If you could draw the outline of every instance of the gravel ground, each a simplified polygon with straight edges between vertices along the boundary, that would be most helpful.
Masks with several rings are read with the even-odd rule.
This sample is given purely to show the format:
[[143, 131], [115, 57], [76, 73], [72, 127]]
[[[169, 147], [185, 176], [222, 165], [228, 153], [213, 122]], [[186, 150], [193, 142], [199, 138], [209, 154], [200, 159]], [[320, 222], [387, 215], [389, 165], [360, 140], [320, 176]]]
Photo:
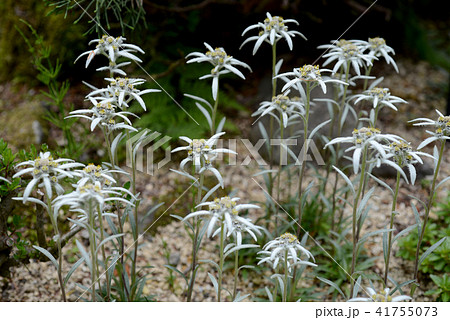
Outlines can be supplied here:
[[[445, 110], [445, 96], [442, 92], [447, 84], [448, 75], [444, 72], [433, 68], [425, 62], [415, 63], [407, 60], [398, 62], [400, 74], [392, 74], [391, 70], [387, 68], [383, 86], [391, 88], [392, 94], [403, 98], [410, 103], [400, 107], [398, 113], [386, 109], [380, 116], [382, 131], [400, 135], [413, 142], [414, 147], [427, 136], [422, 128], [414, 129], [405, 123], [417, 117], [437, 118], [434, 109]], [[191, 261], [191, 249], [190, 240], [181, 222], [171, 219], [166, 219], [168, 224], [158, 226], [156, 231], [152, 226], [143, 236], [138, 261], [139, 267], [152, 266], [144, 289], [144, 294], [155, 294], [158, 301], [184, 301], [185, 282], [179, 277], [175, 279], [173, 287], [169, 288], [168, 280], [169, 272], [164, 266], [168, 262], [164, 255], [169, 251], [170, 259], [181, 270], [187, 270]], [[3, 284], [0, 301], [60, 301], [60, 296], [54, 268], [49, 262], [45, 263], [32, 261], [29, 265], [13, 269], [11, 279], [0, 279]], [[180, 199], [176, 199], [176, 191], [184, 182], [183, 178], [172, 172], [160, 170], [152, 177], [143, 175], [138, 178], [138, 184], [143, 200], [141, 208], [145, 208], [164, 198], [171, 199], [159, 211], [163, 215], [186, 213], [187, 194]], [[224, 166], [222, 171], [226, 186], [237, 187], [236, 193], [243, 203], [264, 201], [264, 194], [260, 186], [263, 180], [259, 177], [252, 179], [252, 175], [259, 171], [254, 161], [248, 166]], [[375, 195], [371, 200], [372, 208], [362, 234], [386, 227], [391, 206], [391, 195], [376, 185]], [[420, 190], [420, 182], [413, 187], [402, 183], [400, 191], [398, 210], [401, 214], [396, 218], [395, 228], [399, 231], [414, 223], [414, 217], [407, 195], [412, 194], [426, 200], [428, 190]], [[207, 273], [212, 271], [211, 265], [203, 264], [199, 271], [194, 294], [194, 301], [214, 301], [215, 293]], [[395, 245], [391, 267], [391, 276], [400, 283], [411, 278], [413, 271], [413, 262], [396, 258], [395, 253], [398, 249]], [[68, 284], [67, 295], [71, 301], [77, 300], [81, 292], [74, 283], [81, 283], [88, 286], [90, 282], [88, 267], [83, 264], [74, 274]], [[381, 236], [376, 236], [366, 243], [367, 253], [373, 257], [379, 257], [371, 271], [382, 276], [384, 268], [382, 256]], [[261, 274], [253, 274], [254, 278], [241, 280], [238, 288], [243, 294], [252, 293], [257, 288], [261, 288], [268, 284]], [[217, 260], [217, 237], [213, 239], [206, 239], [199, 258]], [[236, 121], [244, 137], [248, 129], [251, 119], [243, 118]], [[66, 260], [64, 264], [64, 274], [70, 269], [71, 264], [66, 258], [72, 255], [72, 244], [64, 248]], [[427, 301], [431, 298], [422, 294], [430, 288], [426, 286], [417, 290], [417, 301]], [[450, 176], [450, 164], [444, 160], [440, 177]], [[233, 279], [230, 270], [224, 280], [225, 287], [231, 288]], [[251, 210], [250, 217], [254, 220], [263, 214], [263, 210]], [[440, 190], [438, 197], [443, 198], [448, 194], [448, 185]], [[243, 160], [243, 146], [238, 145], [239, 160]], [[447, 147], [445, 159], [449, 159], [450, 151]], [[344, 213], [351, 216], [351, 211], [348, 207]], [[393, 185], [395, 180], [391, 179], [387, 183]], [[128, 236], [126, 243], [132, 242]], [[310, 240], [307, 246], [313, 246]], [[303, 285], [312, 285], [310, 281]], [[165, 241], [167, 250], [162, 245]]]

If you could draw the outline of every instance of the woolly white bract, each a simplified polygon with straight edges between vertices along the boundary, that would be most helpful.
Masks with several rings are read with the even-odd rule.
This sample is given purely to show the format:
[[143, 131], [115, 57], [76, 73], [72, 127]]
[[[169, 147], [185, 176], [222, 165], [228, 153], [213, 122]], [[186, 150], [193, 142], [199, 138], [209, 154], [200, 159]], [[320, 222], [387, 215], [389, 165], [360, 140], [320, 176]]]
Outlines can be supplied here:
[[390, 292], [390, 288], [385, 288], [384, 290], [377, 293], [373, 288], [367, 287], [367, 294], [370, 296], [366, 298], [359, 297], [348, 300], [348, 302], [399, 302], [403, 301], [412, 300], [413, 299], [409, 296], [405, 295], [401, 295], [396, 297], [392, 297], [389, 293]]
[[298, 31], [292, 30], [288, 30], [287, 23], [292, 23], [299, 24], [296, 20], [292, 19], [284, 19], [278, 16], [273, 16], [267, 12], [266, 15], [267, 16], [264, 22], [258, 22], [257, 24], [251, 25], [243, 31], [242, 36], [243, 36], [249, 31], [255, 29], [259, 29], [259, 32], [257, 36], [252, 36], [248, 38], [242, 43], [241, 47], [247, 43], [252, 41], [256, 41], [253, 50], [253, 56], [257, 51], [263, 42], [266, 42], [273, 46], [275, 44], [281, 39], [285, 39], [291, 51], [293, 49], [293, 45], [292, 38], [298, 35], [305, 40], [307, 40], [305, 36]]

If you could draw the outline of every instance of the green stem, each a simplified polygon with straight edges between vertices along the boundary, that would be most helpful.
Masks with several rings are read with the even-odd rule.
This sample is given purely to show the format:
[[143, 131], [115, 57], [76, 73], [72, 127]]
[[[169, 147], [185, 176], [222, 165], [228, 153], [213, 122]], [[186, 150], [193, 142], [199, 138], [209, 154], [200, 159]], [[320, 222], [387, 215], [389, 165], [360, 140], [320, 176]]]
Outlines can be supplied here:
[[[401, 175], [400, 177], [400, 171], [397, 171], [396, 182], [395, 192], [394, 193], [392, 207], [391, 212], [389, 229], [392, 229], [394, 224], [394, 220], [397, 201], [397, 200], [399, 189]], [[390, 231], [388, 235], [387, 258], [386, 256], [385, 266], [385, 270], [384, 279], [385, 287], [387, 287], [390, 258], [392, 241], [392, 231]]]
[[[418, 282], [419, 260], [420, 248], [422, 243], [426, 228], [429, 216], [433, 203], [435, 197], [436, 189], [436, 184], [439, 171], [441, 163], [443, 156], [445, 145], [445, 140], [441, 140], [441, 144], [438, 161], [435, 170], [432, 183], [430, 194], [426, 208], [425, 214], [424, 221], [421, 228], [421, 232], [418, 241], [416, 249], [414, 268], [414, 279]], [[411, 297], [415, 290], [416, 285], [413, 285], [411, 289]]]
[[[134, 210], [134, 223], [135, 227], [133, 233], [134, 248], [132, 261], [131, 272], [131, 288], [137, 289], [136, 285], [136, 268], [137, 254], [139, 245], [138, 228], [139, 223], [138, 218], [138, 211], [140, 200], [136, 199]], [[133, 151], [129, 150], [130, 152], [132, 168], [132, 177], [131, 181], [132, 189], [132, 193], [136, 196], [136, 165], [135, 160], [136, 160], [133, 156]], [[126, 130], [127, 141], [130, 141], [131, 137], [129, 130]], [[132, 292], [132, 300], [134, 295]]]
[[[214, 104], [212, 116], [212, 120], [211, 135], [214, 135], [215, 133], [216, 127], [215, 129], [216, 118], [219, 101], [219, 88], [217, 91], [217, 96]], [[218, 85], [219, 83], [219, 77], [218, 79]]]
[[[364, 75], [369, 76], [371, 71], [371, 70], [373, 66], [373, 59], [372, 59], [371, 63], [372, 61], [372, 63], [368, 68], [366, 71], [366, 74]], [[363, 91], [365, 91], [367, 88], [368, 81], [367, 77], [364, 81]]]
[[[234, 279], [233, 292], [232, 301], [234, 301], [236, 297], [237, 292], [237, 288], [239, 267], [239, 250], [236, 250], [235, 253], [234, 272]], [[236, 239], [236, 246], [238, 245]]]
[[95, 226], [94, 225], [94, 214], [91, 201], [89, 203], [89, 229], [88, 227], [90, 245], [91, 259], [91, 274], [92, 288], [91, 286], [92, 292], [92, 301], [95, 302], [96, 300], [96, 296], [95, 289], [97, 278], [97, 261], [95, 252], [96, 246], [96, 241], [94, 231]]
[[354, 295], [353, 294], [353, 274], [354, 274], [357, 257], [357, 235], [356, 231], [357, 227], [357, 211], [362, 190], [364, 183], [366, 167], [366, 162], [368, 147], [366, 146], [363, 151], [363, 156], [361, 164], [361, 170], [358, 189], [357, 193], [354, 199], [353, 209], [352, 216], [352, 235], [353, 243], [352, 260], [350, 276], [351, 278], [351, 291], [350, 296]]
[[[341, 135], [342, 129], [341, 122], [342, 124], [342, 117], [343, 111], [345, 107], [345, 103], [347, 92], [350, 66], [350, 61], [348, 61], [345, 76], [345, 83], [346, 81], [347, 85], [344, 85], [344, 90], [341, 105], [339, 106], [337, 122], [338, 128], [338, 137], [342, 136]], [[333, 187], [332, 200], [332, 216], [333, 220], [335, 218], [336, 204], [336, 197], [337, 189], [338, 185], [339, 175], [337, 171], [335, 171], [335, 182]], [[336, 146], [336, 166], [340, 159], [340, 144], [339, 142]]]
[[287, 302], [288, 290], [288, 260], [287, 262], [288, 256], [288, 252], [289, 251], [285, 250], [284, 265], [284, 274], [285, 272], [284, 279], [284, 283], [283, 298], [283, 302]]
[[[103, 260], [106, 277], [107, 297], [107, 301], [110, 301], [110, 295], [111, 291], [110, 286], [110, 280], [108, 270], [108, 265], [106, 257], [105, 246], [103, 243], [101, 247], [102, 254], [102, 258]], [[104, 238], [103, 216], [100, 206], [98, 206], [98, 215], [100, 230], [100, 242], [103, 242]]]
[[[187, 302], [192, 302], [192, 297], [193, 289], [195, 281], [197, 268], [197, 251], [198, 243], [200, 239], [198, 239], [199, 231], [199, 222], [198, 217], [194, 217], [193, 225], [194, 229], [192, 255], [192, 267], [191, 276], [188, 287], [187, 296]], [[200, 204], [202, 197], [202, 193], [204, 181], [204, 174], [201, 172], [199, 180], [199, 186], [197, 192], [197, 205]], [[195, 209], [196, 204], [194, 199], [193, 209]], [[193, 167], [193, 173], [195, 173], [195, 167]]]
[[297, 239], [300, 236], [303, 210], [302, 205], [302, 201], [303, 191], [302, 186], [305, 169], [305, 165], [306, 157], [308, 149], [308, 127], [310, 108], [310, 97], [311, 89], [310, 82], [306, 82], [306, 102], [305, 106], [304, 129], [304, 136], [302, 149], [303, 153], [301, 156], [301, 166], [299, 169], [299, 173], [298, 196], [298, 215], [297, 226], [298, 224], [297, 233]]
[[221, 300], [222, 283], [223, 273], [224, 256], [223, 252], [224, 246], [224, 224], [222, 221], [221, 225], [220, 238], [219, 261], [218, 280], [217, 302], [220, 302]]
[[[281, 143], [280, 141], [279, 160], [278, 180], [277, 183], [277, 202], [279, 206], [280, 204], [280, 188], [282, 169], [282, 154], [283, 156], [282, 148], [281, 144], [283, 143], [284, 130], [282, 114], [280, 114], [280, 137]], [[275, 229], [277, 232], [278, 228], [278, 216], [279, 210], [277, 206], [277, 210], [275, 218]]]
[[57, 271], [58, 279], [60, 286], [62, 298], [65, 303], [66, 301], [66, 297], [64, 284], [62, 276], [62, 265], [63, 261], [62, 256], [61, 235], [59, 231], [57, 220], [53, 215], [51, 201], [52, 200], [47, 198], [48, 213], [54, 230], [56, 238], [57, 236], [58, 258], [58, 266]]

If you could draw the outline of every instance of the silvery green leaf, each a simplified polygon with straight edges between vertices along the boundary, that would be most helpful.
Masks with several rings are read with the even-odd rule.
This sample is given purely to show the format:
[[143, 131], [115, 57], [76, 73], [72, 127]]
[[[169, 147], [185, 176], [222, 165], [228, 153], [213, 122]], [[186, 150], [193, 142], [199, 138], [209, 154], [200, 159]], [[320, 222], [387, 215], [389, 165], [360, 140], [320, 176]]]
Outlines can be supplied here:
[[364, 196], [360, 203], [359, 204], [357, 210], [357, 218], [358, 220], [360, 216], [362, 212], [362, 211], [366, 206], [368, 202], [375, 190], [375, 187], [372, 187]]
[[264, 126], [262, 122], [258, 122], [258, 127], [262, 136], [265, 140], [266, 141], [265, 145], [268, 152], [270, 152], [270, 139]]
[[[117, 228], [116, 228], [115, 224], [109, 216], [107, 216], [105, 217], [109, 227], [110, 227], [113, 234], [117, 234], [118, 232]], [[119, 238], [119, 242], [120, 244], [120, 240]]]
[[340, 170], [336, 167], [333, 165], [332, 167], [343, 177], [348, 186], [352, 192], [353, 196], [355, 196], [355, 192], [356, 193], [353, 185], [349, 178]]
[[384, 187], [391, 192], [392, 195], [394, 195], [394, 192], [390, 186], [386, 183], [381, 180], [370, 173], [368, 173], [370, 177], [382, 186]]
[[279, 274], [275, 274], [270, 277], [271, 279], [276, 278], [278, 281], [280, 288], [280, 292], [284, 292], [284, 282], [282, 276]]
[[165, 267], [173, 271], [174, 271], [180, 275], [181, 275], [184, 280], [185, 280], [187, 286], [189, 282], [189, 280], [184, 274], [184, 273], [179, 270], [175, 267], [170, 265], [164, 265], [164, 267]]
[[166, 203], [163, 202], [161, 203], [160, 203], [150, 208], [144, 216], [144, 218], [147, 217], [154, 212], [163, 205]]
[[[29, 197], [25, 200], [27, 201], [39, 204], [45, 208], [48, 212], [48, 206], [42, 201], [38, 199], [31, 197]], [[14, 200], [23, 201], [23, 197], [13, 197], [12, 199]]]
[[216, 293], [217, 296], [218, 294], [218, 292], [219, 288], [218, 283], [216, 279], [212, 274], [208, 272], [208, 275], [212, 282]]
[[381, 230], [377, 230], [367, 233], [363, 236], [361, 238], [358, 242], [358, 245], [362, 245], [368, 238], [377, 234], [393, 231], [395, 231], [395, 229], [383, 229]]
[[275, 68], [275, 75], [278, 75], [281, 67], [283, 63], [283, 59], [281, 59], [276, 63]]
[[435, 188], [435, 192], [441, 185], [449, 180], [450, 180], [450, 176], [443, 179], [443, 180], [439, 182]]
[[203, 238], [205, 234], [206, 233], [208, 228], [208, 224], [206, 223], [204, 223], [200, 232], [198, 235], [197, 242], [196, 252], [198, 252]]
[[340, 120], [340, 128], [342, 129], [344, 125], [345, 121], [346, 120], [349, 109], [349, 107], [347, 103], [346, 103], [344, 107], [344, 109], [342, 113], [342, 116]]
[[249, 248], [255, 248], [259, 247], [259, 245], [253, 244], [242, 244], [244, 245], [236, 246], [235, 246], [229, 250], [224, 254], [224, 258], [225, 258], [230, 254], [238, 250]]
[[353, 289], [353, 294], [352, 298], [356, 298], [358, 294], [360, 289], [361, 289], [361, 282], [362, 276], [360, 275], [356, 281]]
[[238, 292], [233, 302], [240, 302], [244, 300], [248, 297], [251, 295], [249, 294], [247, 294], [243, 296], [240, 296], [240, 292]]
[[221, 187], [220, 183], [219, 183], [208, 191], [203, 198], [202, 197], [201, 203], [206, 202], [211, 195], [220, 187]]
[[336, 283], [333, 282], [327, 279], [320, 277], [317, 276], [316, 278], [325, 283], [329, 285], [335, 289], [343, 296], [345, 300], [347, 300], [346, 296]]
[[207, 263], [211, 264], [218, 269], [219, 269], [219, 265], [214, 261], [209, 259], [205, 259], [203, 260], [199, 260], [200, 263]]
[[311, 132], [309, 136], [309, 139], [312, 139], [317, 132], [324, 126], [331, 122], [333, 120], [331, 119], [328, 120], [323, 122], [314, 128]]
[[[434, 172], [436, 172], [439, 158], [439, 152], [437, 147], [436, 144], [433, 148], [434, 165]], [[431, 138], [434, 138], [432, 137], [429, 138], [425, 140], [427, 140]], [[422, 142], [421, 146], [423, 144]], [[420, 149], [419, 146], [418, 149]]]
[[406, 235], [408, 233], [412, 230], [417, 227], [417, 224], [413, 224], [415, 225], [412, 225], [404, 229], [395, 236], [392, 241], [392, 244], [402, 236]]
[[77, 240], [76, 239], [76, 243], [78, 250], [79, 250], [81, 255], [84, 259], [86, 263], [91, 271], [93, 273], [91, 260], [88, 254], [82, 244]]
[[239, 267], [238, 270], [245, 269], [252, 269], [256, 267], [252, 265], [243, 265]]
[[266, 286], [265, 289], [265, 290], [270, 302], [274, 302], [273, 297], [273, 296], [270, 291]]
[[34, 248], [39, 251], [47, 257], [52, 263], [55, 267], [57, 270], [58, 268], [58, 263], [51, 253], [47, 250], [41, 247], [34, 245], [33, 244], [33, 248]]
[[100, 248], [107, 242], [112, 240], [116, 238], [124, 236], [124, 233], [120, 234], [114, 234], [106, 238], [98, 244], [97, 249], [96, 247], [95, 253], [97, 253]]
[[424, 254], [423, 254], [419, 260], [418, 266], [420, 266], [422, 263], [428, 256], [429, 255], [447, 239], [446, 235], [445, 237], [444, 237], [436, 243], [426, 250]]
[[174, 218], [183, 222], [186, 226], [190, 228], [193, 233], [195, 231], [193, 226], [192, 225], [188, 220], [184, 220], [184, 218], [177, 215], [171, 214], [170, 216]]
[[[385, 264], [388, 258], [388, 233], [383, 233], [382, 242], [383, 251], [383, 255]], [[392, 245], [393, 241], [391, 244]]]
[[272, 173], [276, 173], [279, 171], [277, 170], [272, 169], [274, 170], [267, 169], [269, 170], [263, 170], [253, 175], [252, 176], [254, 177], [265, 174]]
[[218, 133], [222, 132], [222, 130], [224, 126], [226, 120], [226, 116], [225, 118], [224, 116], [218, 125], [216, 131], [216, 133]]
[[206, 100], [200, 97], [188, 94], [184, 94], [184, 96], [188, 97], [203, 103], [209, 107], [212, 112], [213, 110], [213, 108], [211, 104]]
[[415, 204], [411, 202], [411, 207], [412, 207], [415, 219], [418, 232], [419, 235], [421, 233], [422, 223], [421, 225], [420, 215], [417, 209]]
[[67, 274], [64, 280], [64, 286], [66, 286], [68, 281], [75, 270], [84, 262], [85, 258], [83, 257], [81, 257], [71, 268]]
[[212, 126], [212, 121], [211, 116], [207, 110], [202, 106], [198, 103], [195, 103], [198, 109], [202, 112], [206, 119], [209, 125], [209, 128], [212, 129], [213, 129]]

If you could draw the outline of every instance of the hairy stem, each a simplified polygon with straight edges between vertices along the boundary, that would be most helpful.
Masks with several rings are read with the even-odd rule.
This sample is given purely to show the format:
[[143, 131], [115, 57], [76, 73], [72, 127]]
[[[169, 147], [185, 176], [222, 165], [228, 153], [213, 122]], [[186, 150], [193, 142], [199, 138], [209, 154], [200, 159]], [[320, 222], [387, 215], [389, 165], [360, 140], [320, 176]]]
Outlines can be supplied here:
[[[424, 220], [421, 228], [421, 232], [418, 241], [416, 249], [414, 268], [414, 280], [418, 281], [419, 262], [420, 248], [422, 243], [426, 228], [429, 216], [433, 203], [435, 197], [436, 189], [436, 184], [439, 171], [441, 163], [443, 156], [445, 145], [445, 140], [441, 140], [441, 145], [437, 164], [435, 168], [430, 194], [426, 208]], [[415, 290], [416, 285], [413, 285], [411, 289], [411, 297]]]
[[[396, 185], [394, 193], [392, 206], [390, 220], [389, 229], [392, 229], [394, 224], [395, 210], [396, 210], [397, 200], [399, 189], [401, 175], [400, 177], [400, 171], [397, 171], [396, 181]], [[388, 277], [390, 258], [392, 242], [392, 231], [390, 231], [388, 235], [388, 242], [387, 251], [385, 265], [384, 283], [387, 288]]]

